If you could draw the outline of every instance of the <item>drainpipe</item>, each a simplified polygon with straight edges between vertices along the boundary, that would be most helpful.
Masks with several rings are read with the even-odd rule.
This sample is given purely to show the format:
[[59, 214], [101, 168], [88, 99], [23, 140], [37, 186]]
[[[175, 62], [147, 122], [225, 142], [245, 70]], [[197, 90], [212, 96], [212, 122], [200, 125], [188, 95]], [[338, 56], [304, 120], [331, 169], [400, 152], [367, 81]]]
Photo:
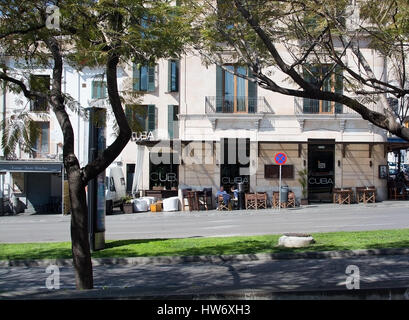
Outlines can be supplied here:
[[78, 156], [77, 156], [80, 163], [81, 163], [80, 156], [80, 118], [81, 94], [81, 78], [80, 73], [81, 72], [77, 71], [78, 77], [78, 100], [79, 106], [78, 104], [77, 121], [77, 143], [78, 149], [77, 154], [78, 152]]
[[[0, 174], [0, 198], [1, 196], [0, 203], [0, 214], [3, 215], [4, 213], [4, 192], [5, 176], [4, 174]], [[0, 129], [4, 132], [5, 127], [6, 113], [6, 85], [4, 81], [3, 83], [4, 87], [3, 88], [3, 97], [2, 102], [3, 100], [2, 106], [3, 110], [3, 127]]]

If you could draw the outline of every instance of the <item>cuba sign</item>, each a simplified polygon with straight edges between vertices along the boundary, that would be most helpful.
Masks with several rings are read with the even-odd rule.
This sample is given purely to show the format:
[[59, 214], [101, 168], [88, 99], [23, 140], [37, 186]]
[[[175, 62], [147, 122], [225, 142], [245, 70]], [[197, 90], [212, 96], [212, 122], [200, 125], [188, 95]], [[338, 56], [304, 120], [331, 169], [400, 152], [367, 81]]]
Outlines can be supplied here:
[[323, 178], [325, 177], [320, 178], [316, 177], [312, 177], [308, 179], [308, 183], [311, 185], [321, 185], [334, 184], [334, 182], [332, 178]]

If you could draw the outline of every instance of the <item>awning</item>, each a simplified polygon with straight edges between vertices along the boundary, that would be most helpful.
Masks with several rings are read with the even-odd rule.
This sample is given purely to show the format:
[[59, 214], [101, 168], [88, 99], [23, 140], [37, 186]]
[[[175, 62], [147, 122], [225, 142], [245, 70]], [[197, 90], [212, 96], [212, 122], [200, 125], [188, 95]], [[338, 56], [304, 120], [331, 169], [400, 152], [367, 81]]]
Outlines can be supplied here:
[[404, 143], [409, 144], [409, 141], [403, 139], [399, 137], [388, 137], [387, 142], [390, 143]]
[[63, 166], [63, 162], [53, 162], [49, 163], [45, 162], [31, 162], [25, 161], [27, 162], [15, 161], [0, 161], [0, 172], [27, 172], [50, 173], [61, 173]]

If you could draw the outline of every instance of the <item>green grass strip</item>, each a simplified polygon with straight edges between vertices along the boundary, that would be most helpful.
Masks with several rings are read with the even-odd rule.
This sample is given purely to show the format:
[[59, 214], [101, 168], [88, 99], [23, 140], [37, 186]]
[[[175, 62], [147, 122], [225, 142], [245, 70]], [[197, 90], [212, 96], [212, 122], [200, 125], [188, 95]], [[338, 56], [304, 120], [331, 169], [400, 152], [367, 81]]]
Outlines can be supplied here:
[[[306, 248], [289, 249], [277, 247], [279, 235], [247, 236], [221, 237], [202, 237], [163, 239], [119, 240], [106, 241], [106, 249], [92, 253], [94, 258], [113, 257], [173, 256], [212, 255], [226, 254], [227, 255], [242, 254], [294, 252], [329, 251], [363, 249], [398, 248], [409, 248], [409, 229], [402, 229], [398, 230], [391, 230], [348, 232], [312, 233], [316, 243]], [[15, 243], [11, 244], [5, 243], [0, 244], [0, 260], [29, 259], [42, 259], [71, 258], [71, 242], [60, 242], [58, 243]]]

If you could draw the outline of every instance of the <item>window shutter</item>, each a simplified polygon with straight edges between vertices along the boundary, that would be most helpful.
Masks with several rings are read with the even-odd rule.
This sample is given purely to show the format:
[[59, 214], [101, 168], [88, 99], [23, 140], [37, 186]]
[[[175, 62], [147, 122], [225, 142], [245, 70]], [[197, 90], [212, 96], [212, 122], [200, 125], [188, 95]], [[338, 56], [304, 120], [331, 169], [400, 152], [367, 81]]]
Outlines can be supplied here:
[[[303, 113], [319, 113], [319, 100], [306, 98], [303, 98]], [[306, 82], [310, 83], [314, 83], [315, 79], [311, 76], [310, 72], [316, 75], [318, 74], [318, 70], [317, 67], [312, 67], [308, 68], [310, 69], [309, 71], [304, 68], [303, 73], [303, 77]]]
[[156, 128], [156, 111], [155, 105], [148, 105], [148, 126], [147, 130], [150, 131], [154, 131]]
[[178, 92], [179, 90], [179, 61], [174, 61], [174, 80], [175, 78], [174, 85], [174, 92]]
[[97, 97], [97, 88], [96, 83], [94, 80], [92, 83], [92, 99], [96, 99]]
[[[248, 112], [251, 113], [257, 112], [257, 83], [250, 81], [248, 81]], [[248, 74], [250, 78], [254, 78], [252, 71], [249, 68], [248, 70]]]
[[154, 92], [155, 90], [155, 67], [149, 67], [148, 70], [148, 91], [150, 92]]
[[[265, 179], [279, 179], [279, 165], [265, 165], [265, 173], [264, 175]], [[292, 165], [282, 165], [282, 179], [294, 179], [294, 166]]]
[[172, 90], [172, 60], [168, 60], [168, 92], [171, 92]]
[[134, 63], [133, 68], [133, 90], [136, 91], [140, 91], [140, 70]]
[[102, 94], [103, 94], [102, 98], [107, 98], [107, 86], [106, 82], [102, 82], [101, 85], [102, 83]]
[[222, 108], [223, 100], [223, 71], [221, 67], [220, 66], [216, 66], [216, 112], [222, 112], [223, 106]]
[[172, 139], [173, 139], [174, 135], [174, 130], [173, 126], [174, 122], [174, 105], [168, 105], [168, 130], [169, 138]]
[[[335, 69], [335, 93], [343, 94], [343, 71], [338, 65]], [[337, 102], [335, 102], [335, 113], [342, 113], [343, 111], [343, 106], [341, 103]]]

